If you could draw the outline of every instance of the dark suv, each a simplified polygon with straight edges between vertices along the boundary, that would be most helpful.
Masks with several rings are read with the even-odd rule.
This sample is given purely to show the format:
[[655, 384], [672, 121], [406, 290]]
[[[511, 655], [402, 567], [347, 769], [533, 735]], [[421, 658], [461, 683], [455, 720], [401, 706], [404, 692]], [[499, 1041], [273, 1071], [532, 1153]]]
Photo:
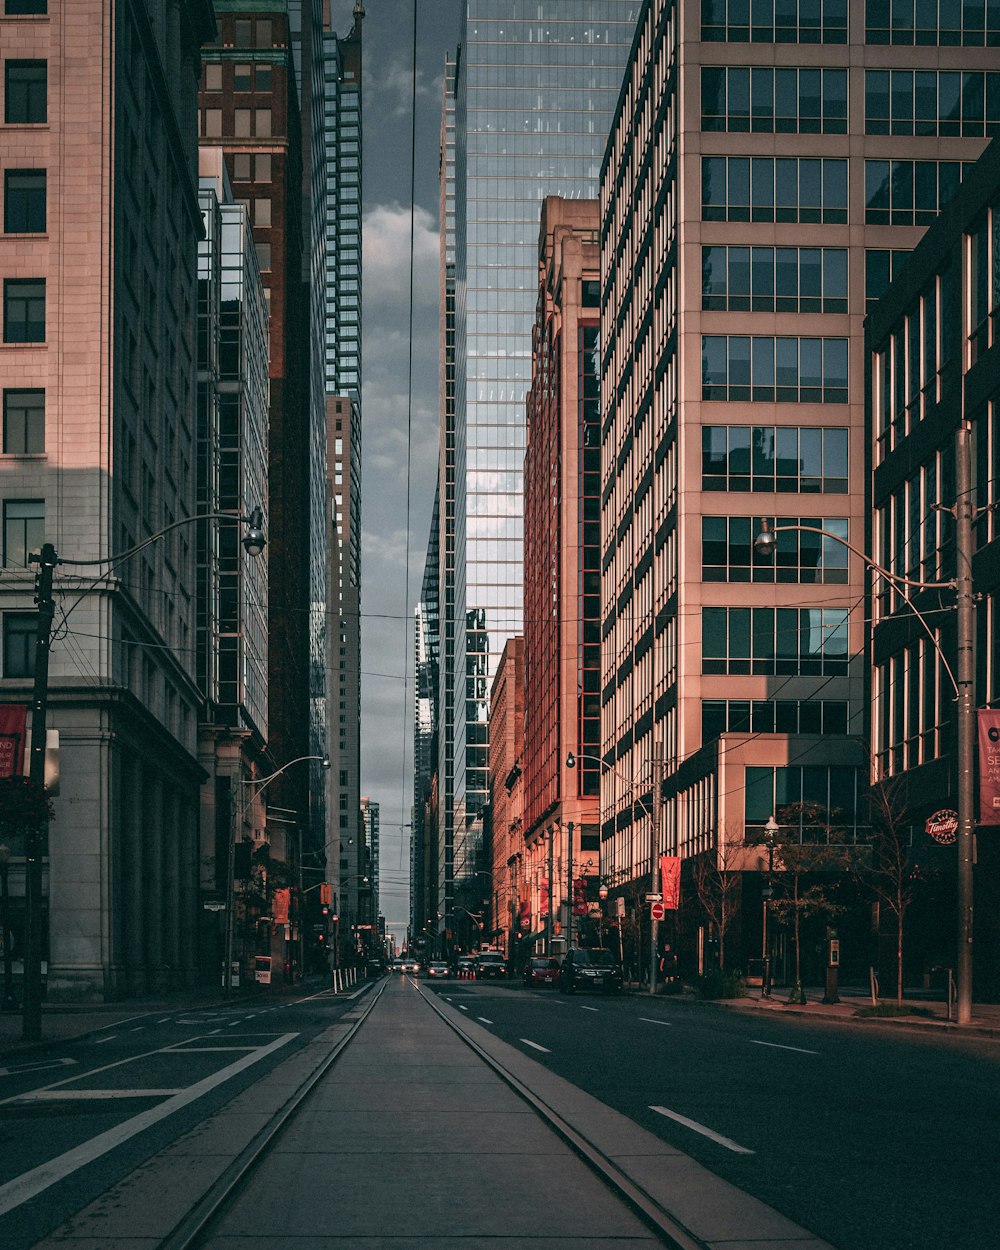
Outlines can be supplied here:
[[502, 951], [481, 951], [474, 958], [474, 974], [476, 980], [491, 979], [505, 979], [507, 974], [506, 961]]
[[568, 951], [561, 964], [559, 974], [559, 992], [571, 994], [579, 990], [601, 990], [606, 993], [623, 993], [623, 976], [621, 964], [611, 951], [603, 948], [575, 948]]

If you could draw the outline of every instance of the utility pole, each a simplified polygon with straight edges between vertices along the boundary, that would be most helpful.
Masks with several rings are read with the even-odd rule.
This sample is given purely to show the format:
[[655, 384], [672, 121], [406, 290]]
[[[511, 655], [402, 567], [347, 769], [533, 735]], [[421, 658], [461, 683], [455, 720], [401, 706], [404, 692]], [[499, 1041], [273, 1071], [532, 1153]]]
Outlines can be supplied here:
[[551, 957], [552, 951], [553, 923], [554, 863], [554, 829], [550, 826], [549, 831], [548, 866], [548, 925], [546, 945], [546, 953]]
[[568, 834], [567, 887], [567, 950], [572, 947], [573, 939], [573, 916], [574, 896], [573, 869], [573, 857], [574, 821], [567, 822]]
[[[44, 792], [49, 661], [51, 634], [55, 606], [52, 593], [54, 569], [60, 561], [52, 543], [44, 543], [38, 556], [31, 559], [39, 564], [35, 600], [38, 606], [31, 723], [32, 745], [29, 768], [29, 778], [32, 788], [39, 793]], [[29, 827], [26, 836], [25, 959], [24, 964], [22, 1037], [28, 1041], [38, 1041], [41, 1037], [42, 868], [42, 860], [47, 848], [47, 817], [39, 827]]]
[[973, 641], [974, 637], [973, 589], [972, 585], [973, 521], [971, 449], [971, 426], [963, 419], [959, 424], [956, 436], [955, 467], [955, 507], [956, 561], [955, 574], [957, 653], [956, 673], [957, 695], [957, 728], [958, 880], [957, 987], [956, 1022], [966, 1025], [971, 1020], [972, 997], [974, 814], [974, 778], [973, 771], [975, 730]]
[[[651, 891], [656, 894], [658, 859], [660, 851], [660, 824], [663, 759], [659, 746], [653, 745], [653, 792], [651, 818]], [[650, 916], [650, 969], [649, 994], [655, 994], [657, 986], [657, 958], [658, 922]]]

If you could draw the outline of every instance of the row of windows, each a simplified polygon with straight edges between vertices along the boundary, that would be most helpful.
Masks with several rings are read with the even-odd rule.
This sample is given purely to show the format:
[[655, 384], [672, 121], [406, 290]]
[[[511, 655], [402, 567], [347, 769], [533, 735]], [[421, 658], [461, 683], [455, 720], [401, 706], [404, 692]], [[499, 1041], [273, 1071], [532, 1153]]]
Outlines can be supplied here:
[[[235, 108], [233, 112], [233, 125], [232, 136], [239, 138], [268, 137], [272, 136], [272, 110], [268, 108]], [[218, 108], [205, 108], [202, 113], [201, 135], [205, 137], [223, 137], [223, 110]]]
[[41, 124], [47, 122], [47, 62], [43, 60], [12, 60], [5, 61], [4, 89], [4, 119], [7, 124]]
[[45, 280], [40, 278], [34, 279], [20, 279], [6, 278], [3, 285], [3, 342], [8, 343], [20, 343], [41, 342], [45, 341]]
[[1000, 42], [1000, 7], [995, 0], [866, 0], [866, 43], [936, 46], [997, 46]]
[[701, 0], [701, 39], [706, 42], [821, 43], [843, 44], [847, 42], [847, 0]]
[[[761, 528], [761, 518], [740, 516], [702, 516], [702, 576], [704, 581], [803, 584], [827, 583], [846, 584], [848, 549], [843, 545], [848, 539], [848, 521], [844, 518], [789, 517], [767, 518], [778, 543], [773, 559], [755, 555], [753, 543]], [[814, 532], [823, 529], [826, 534]]]
[[848, 339], [832, 338], [704, 335], [702, 339], [702, 399], [708, 400], [766, 402], [813, 402], [848, 403]]
[[932, 224], [941, 210], [957, 193], [962, 179], [971, 167], [971, 162], [945, 161], [865, 160], [865, 220], [867, 224], [922, 226]]
[[848, 702], [840, 700], [703, 700], [702, 705], [702, 741], [707, 742], [724, 733], [846, 734], [848, 725]]
[[867, 134], [962, 136], [989, 136], [1000, 132], [1000, 73], [944, 71], [868, 70], [865, 74], [865, 125]]
[[[878, 562], [898, 576], [933, 582], [941, 579], [944, 569], [943, 561], [950, 558], [944, 551], [946, 528], [945, 514], [935, 506], [949, 493], [946, 485], [952, 481], [952, 448], [946, 447], [914, 470], [875, 511], [875, 549]], [[887, 579], [879, 578], [875, 586], [880, 612], [887, 614], [894, 610], [901, 593]]]
[[848, 429], [841, 427], [816, 427], [724, 425], [702, 427], [702, 488], [707, 491], [747, 491], [769, 493], [848, 493]]
[[4, 171], [4, 207], [3, 211], [4, 231], [8, 233], [43, 233], [46, 229], [46, 169], [8, 169]]
[[[886, 774], [893, 775], [938, 757], [941, 752], [942, 717], [941, 696], [941, 663], [937, 648], [929, 638], [922, 637], [875, 669], [875, 705], [874, 722], [876, 755]], [[935, 641], [940, 642], [940, 631], [935, 631]]]
[[703, 642], [702, 647], [702, 670], [704, 674], [825, 675], [846, 674], [848, 655], [848, 611], [838, 609], [792, 608], [740, 608], [706, 607], [702, 609]]
[[1000, 313], [1000, 202], [989, 208], [985, 216], [973, 227], [968, 236], [969, 290], [969, 324], [967, 331], [970, 347], [970, 363], [974, 363], [985, 350], [996, 340]]
[[831, 814], [837, 827], [831, 831], [830, 840], [854, 842], [862, 828], [864, 816], [864, 798], [868, 790], [868, 775], [853, 767], [835, 766], [747, 766], [744, 773], [745, 791], [745, 830], [748, 838], [763, 838], [764, 825], [774, 815], [783, 829], [790, 830], [803, 840], [814, 842], [824, 837], [824, 833], [808, 823], [808, 812], [817, 808]]
[[[232, 91], [272, 91], [273, 71], [271, 63], [259, 62], [254, 65], [237, 63], [232, 66]], [[205, 89], [211, 91], [223, 91], [224, 62], [210, 62], [205, 65], [204, 80]]]
[[847, 71], [843, 69], [748, 67], [703, 67], [701, 77], [702, 129], [708, 131], [847, 134]]
[[702, 218], [707, 221], [757, 222], [846, 223], [848, 218], [848, 162], [842, 159], [717, 157], [702, 157]]
[[702, 248], [702, 307], [707, 310], [845, 313], [848, 309], [848, 251], [843, 248], [796, 248], [708, 246]]

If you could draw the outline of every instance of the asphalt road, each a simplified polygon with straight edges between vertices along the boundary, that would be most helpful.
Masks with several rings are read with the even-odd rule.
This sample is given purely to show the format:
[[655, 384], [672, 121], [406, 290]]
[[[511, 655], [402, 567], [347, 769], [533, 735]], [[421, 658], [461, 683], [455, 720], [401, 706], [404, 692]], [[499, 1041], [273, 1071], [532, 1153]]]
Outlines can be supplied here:
[[496, 1035], [697, 1159], [703, 1165], [843, 1250], [989, 1250], [1000, 1245], [1000, 1154], [996, 1142], [1000, 1108], [1000, 1043], [988, 1039], [927, 1037], [866, 1022], [864, 1026], [733, 1011], [718, 1006], [644, 997], [562, 996], [558, 992], [452, 982], [428, 986]]
[[351, 1008], [351, 999], [326, 992], [283, 999], [275, 1004], [234, 1005], [140, 1016], [111, 1026], [83, 1038], [0, 1060], [0, 1245], [5, 1250], [27, 1250], [81, 1207], [283, 1061]]

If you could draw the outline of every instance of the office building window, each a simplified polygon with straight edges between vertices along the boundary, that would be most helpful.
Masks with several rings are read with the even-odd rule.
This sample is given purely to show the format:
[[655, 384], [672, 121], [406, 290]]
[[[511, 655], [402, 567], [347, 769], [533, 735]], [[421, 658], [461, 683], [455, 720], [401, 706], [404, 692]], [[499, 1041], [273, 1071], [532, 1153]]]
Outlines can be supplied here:
[[[848, 522], [845, 518], [791, 517], [766, 518], [775, 532], [777, 547], [773, 557], [761, 557], [754, 552], [753, 542], [761, 527], [760, 516], [702, 516], [702, 572], [704, 581], [806, 584], [824, 583], [846, 584], [848, 550], [838, 539], [848, 540]], [[825, 530], [825, 535], [812, 531]]]
[[271, 159], [270, 154], [259, 154], [254, 157], [254, 181], [261, 182], [271, 182]]
[[1000, 46], [1000, 7], [990, 0], [909, 0], [867, 0], [865, 42], [871, 44], [885, 44], [937, 46]]
[[273, 43], [272, 30], [272, 21], [269, 19], [258, 19], [256, 23], [256, 45], [260, 48], [267, 48], [271, 47]]
[[240, 48], [244, 48], [253, 46], [252, 28], [252, 22], [247, 19], [236, 19], [234, 23], [234, 46]]
[[997, 338], [997, 324], [1000, 319], [1000, 203], [992, 207], [967, 236], [969, 285], [967, 334], [970, 348], [970, 364], [975, 363]]
[[217, 108], [205, 108], [204, 113], [203, 129], [202, 134], [207, 137], [221, 137], [222, 133], [222, 110]]
[[971, 162], [945, 161], [911, 161], [867, 160], [865, 164], [866, 224], [925, 226], [934, 223], [941, 209], [956, 195], [962, 179], [972, 166]]
[[[833, 844], [852, 843], [866, 835], [867, 830], [864, 824], [864, 797], [868, 790], [867, 772], [844, 766], [747, 766], [745, 770], [745, 827], [747, 840], [763, 839], [764, 826], [771, 816], [775, 816], [782, 828], [806, 842], [828, 841]], [[826, 827], [819, 827], [809, 821], [809, 812], [817, 808], [824, 813]]]
[[[921, 581], [937, 581], [950, 574], [953, 562], [950, 522], [946, 522], [937, 506], [942, 499], [942, 482], [951, 482], [953, 475], [951, 448], [946, 453], [936, 452], [913, 471], [875, 511], [875, 549], [878, 562], [896, 576]], [[883, 577], [875, 586], [879, 612], [886, 614], [905, 604], [902, 594], [906, 588], [895, 588]]]
[[205, 67], [205, 89], [212, 91], [221, 91], [223, 88], [223, 78], [222, 65], [218, 62], [207, 63]]
[[5, 14], [9, 16], [34, 15], [43, 15], [47, 13], [47, 0], [5, 0], [4, 9]]
[[234, 136], [242, 138], [251, 136], [251, 121], [252, 111], [247, 108], [236, 108], [234, 111]]
[[848, 429], [839, 427], [816, 427], [722, 425], [703, 427], [702, 486], [705, 491], [747, 491], [769, 493], [846, 493], [848, 489]]
[[257, 198], [253, 202], [253, 223], [255, 227], [268, 228], [272, 225], [271, 216], [271, 210], [272, 202], [270, 198]]
[[270, 243], [258, 242], [254, 244], [259, 268], [263, 272], [271, 270], [271, 247]]
[[866, 134], [875, 134], [982, 137], [1000, 133], [1000, 72], [960, 71], [867, 70], [865, 74], [865, 100]]
[[3, 452], [9, 454], [28, 454], [44, 452], [45, 417], [44, 408], [44, 391], [40, 389], [5, 389], [3, 393]]
[[255, 85], [257, 90], [263, 92], [272, 90], [272, 68], [270, 64], [257, 64], [255, 70]]
[[255, 109], [255, 135], [259, 137], [267, 137], [271, 135], [272, 131], [272, 109]]
[[847, 0], [752, 0], [701, 0], [701, 38], [706, 42], [819, 43], [845, 44], [847, 40]]
[[865, 249], [865, 288], [866, 312], [870, 312], [880, 298], [888, 289], [899, 270], [911, 254], [908, 249]]
[[43, 60], [6, 60], [5, 65], [5, 121], [9, 124], [37, 124], [47, 122], [47, 62]]
[[844, 338], [826, 338], [704, 335], [702, 339], [702, 399], [707, 400], [766, 402], [809, 402], [846, 403], [848, 398], [848, 340]]
[[701, 72], [702, 129], [708, 131], [845, 134], [847, 130], [847, 71], [843, 69], [748, 67], [723, 67], [705, 66]]
[[44, 502], [40, 500], [7, 500], [3, 506], [4, 536], [4, 565], [8, 567], [27, 567], [29, 553], [39, 550], [44, 540]]
[[46, 171], [42, 169], [6, 169], [4, 175], [4, 230], [8, 233], [43, 233], [46, 229]]
[[947, 749], [946, 708], [951, 701], [952, 688], [949, 677], [944, 673], [937, 646], [940, 642], [940, 630], [934, 629], [934, 640], [922, 638], [912, 643], [883, 663], [876, 665], [874, 675], [873, 733], [875, 754], [883, 772], [892, 775], [935, 759]]
[[949, 273], [933, 279], [873, 360], [873, 394], [875, 414], [875, 433], [880, 454], [884, 455], [918, 424], [938, 401], [944, 381], [943, 377], [952, 363], [945, 353], [951, 338], [941, 332], [941, 327], [950, 325], [955, 298]]
[[741, 733], [834, 734], [846, 734], [848, 724], [848, 702], [839, 700], [703, 700], [702, 705], [702, 742], [708, 742], [727, 732]]
[[4, 279], [4, 343], [44, 342], [45, 337], [45, 279]]
[[232, 176], [234, 181], [251, 181], [251, 164], [252, 158], [250, 154], [246, 153], [234, 153], [232, 156]]
[[840, 159], [718, 157], [702, 157], [702, 216], [705, 221], [819, 223], [846, 223], [848, 218], [848, 162]]
[[794, 248], [715, 246], [702, 248], [702, 307], [707, 310], [786, 312], [819, 312], [842, 313], [848, 311], [848, 251], [842, 248]]
[[25, 678], [33, 675], [37, 618], [37, 613], [22, 613], [8, 612], [3, 614], [3, 676], [7, 678]]
[[847, 673], [848, 611], [838, 609], [782, 608], [736, 608], [704, 607], [702, 611], [704, 674], [812, 675], [827, 676]]
[[250, 91], [252, 87], [252, 65], [248, 64], [235, 64], [233, 72], [234, 77], [233, 84], [234, 90], [239, 91]]

